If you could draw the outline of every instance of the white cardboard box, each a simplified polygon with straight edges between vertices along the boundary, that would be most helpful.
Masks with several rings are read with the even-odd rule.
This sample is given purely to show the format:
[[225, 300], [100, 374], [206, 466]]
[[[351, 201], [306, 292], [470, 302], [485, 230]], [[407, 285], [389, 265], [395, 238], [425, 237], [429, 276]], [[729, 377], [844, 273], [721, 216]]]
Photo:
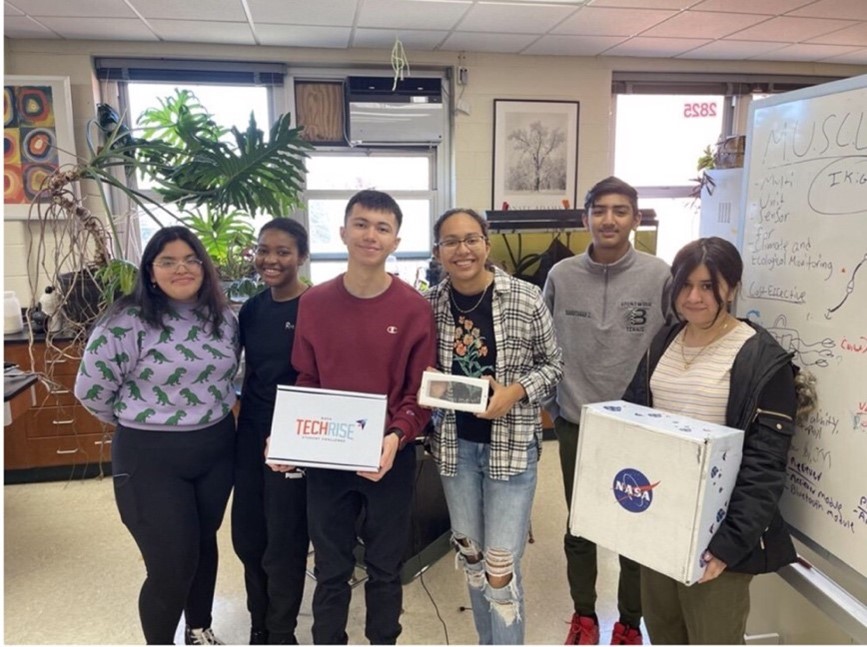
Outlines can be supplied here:
[[270, 439], [266, 461], [272, 463], [353, 471], [378, 471], [385, 425], [387, 405], [386, 395], [278, 385]]
[[725, 514], [742, 457], [743, 431], [620, 401], [587, 404], [582, 409], [570, 523], [570, 531], [688, 585], [695, 583], [703, 573], [705, 564], [701, 558]]
[[419, 394], [419, 404], [430, 407], [480, 413], [486, 411], [490, 385], [489, 381], [483, 379], [443, 373], [436, 371], [424, 371], [422, 375], [422, 381]]

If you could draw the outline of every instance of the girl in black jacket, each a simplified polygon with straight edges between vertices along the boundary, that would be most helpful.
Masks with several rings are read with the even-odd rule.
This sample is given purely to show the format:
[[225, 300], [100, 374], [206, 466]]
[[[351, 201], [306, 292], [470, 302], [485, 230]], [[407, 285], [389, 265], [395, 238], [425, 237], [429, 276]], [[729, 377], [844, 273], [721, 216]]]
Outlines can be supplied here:
[[653, 341], [623, 398], [629, 401], [745, 430], [743, 457], [726, 516], [703, 555], [707, 567], [699, 583], [690, 588], [642, 565], [642, 604], [649, 637], [654, 644], [742, 644], [749, 607], [749, 585], [753, 575], [773, 571], [795, 560], [796, 553], [778, 506], [785, 484], [786, 462], [798, 408], [795, 381], [796, 370], [790, 356], [762, 327], [733, 317], [728, 311], [741, 281], [743, 263], [734, 245], [714, 236], [691, 242], [678, 252], [672, 266], [672, 305], [681, 322], [663, 329]]

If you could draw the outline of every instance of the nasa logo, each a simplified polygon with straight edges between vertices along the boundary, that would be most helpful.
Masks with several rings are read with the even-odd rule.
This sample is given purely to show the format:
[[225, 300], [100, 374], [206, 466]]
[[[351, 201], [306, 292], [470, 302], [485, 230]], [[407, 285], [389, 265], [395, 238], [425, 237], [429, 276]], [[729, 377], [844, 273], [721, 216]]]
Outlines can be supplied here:
[[397, 334], [398, 330], [397, 326], [391, 325], [386, 328], [388, 333], [393, 335]]
[[653, 489], [659, 485], [660, 481], [652, 484], [644, 474], [634, 468], [626, 468], [617, 473], [614, 479], [613, 490], [615, 500], [625, 509], [630, 512], [639, 513], [648, 509], [653, 500]]

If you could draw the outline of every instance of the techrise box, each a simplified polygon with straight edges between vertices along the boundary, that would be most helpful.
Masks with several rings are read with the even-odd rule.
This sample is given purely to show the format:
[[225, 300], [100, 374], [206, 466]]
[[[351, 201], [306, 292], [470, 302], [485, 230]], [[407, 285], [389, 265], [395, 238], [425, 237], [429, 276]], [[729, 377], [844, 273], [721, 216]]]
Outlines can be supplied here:
[[696, 582], [704, 572], [703, 554], [725, 515], [742, 457], [743, 431], [620, 401], [587, 404], [582, 409], [570, 523], [570, 531], [688, 585]]
[[376, 472], [379, 467], [386, 417], [387, 399], [384, 395], [278, 385], [266, 462], [343, 470]]

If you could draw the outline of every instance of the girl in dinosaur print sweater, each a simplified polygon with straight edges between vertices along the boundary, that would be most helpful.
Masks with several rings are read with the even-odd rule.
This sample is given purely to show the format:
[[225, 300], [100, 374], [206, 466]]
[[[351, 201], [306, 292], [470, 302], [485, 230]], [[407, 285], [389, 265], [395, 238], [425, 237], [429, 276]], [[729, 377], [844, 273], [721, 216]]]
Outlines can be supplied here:
[[117, 310], [95, 327], [83, 356], [76, 384], [76, 396], [91, 413], [104, 422], [162, 431], [185, 431], [203, 428], [229, 414], [236, 400], [233, 379], [237, 371], [237, 321], [229, 309], [224, 312], [222, 338], [216, 339], [206, 315], [193, 303], [169, 303], [163, 328], [155, 328], [143, 320], [141, 306], [129, 305]]
[[93, 331], [84, 352], [75, 386], [75, 395], [94, 416], [116, 427], [112, 442], [112, 475], [116, 502], [122, 520], [134, 538], [145, 563], [147, 575], [137, 601], [145, 641], [149, 644], [171, 644], [182, 613], [186, 617], [185, 644], [219, 644], [210, 627], [218, 560], [216, 534], [222, 520], [234, 479], [235, 422], [231, 410], [236, 398], [232, 382], [238, 366], [238, 321], [226, 305], [213, 264], [198, 239], [184, 227], [159, 229], [144, 250], [134, 293], [117, 302]]

